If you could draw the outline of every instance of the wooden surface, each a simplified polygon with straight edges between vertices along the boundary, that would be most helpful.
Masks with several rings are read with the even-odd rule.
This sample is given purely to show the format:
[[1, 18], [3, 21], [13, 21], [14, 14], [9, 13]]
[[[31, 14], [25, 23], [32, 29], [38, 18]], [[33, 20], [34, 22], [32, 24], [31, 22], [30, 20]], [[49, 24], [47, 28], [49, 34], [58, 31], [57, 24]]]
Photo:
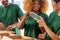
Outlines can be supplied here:
[[[18, 36], [16, 34], [13, 34], [13, 32], [10, 31], [0, 31], [0, 40], [3, 39], [4, 37], [6, 40], [10, 38], [10, 39], [13, 39], [13, 40], [38, 40], [34, 38], [31, 38], [31, 37], [26, 37], [26, 36]], [[6, 39], [6, 38], [8, 38]], [[5, 38], [6, 37], [6, 38]]]
[[0, 39], [1, 39], [5, 36], [12, 39], [21, 39], [21, 37], [16, 35], [17, 34], [13, 34], [13, 32], [9, 31], [0, 31]]

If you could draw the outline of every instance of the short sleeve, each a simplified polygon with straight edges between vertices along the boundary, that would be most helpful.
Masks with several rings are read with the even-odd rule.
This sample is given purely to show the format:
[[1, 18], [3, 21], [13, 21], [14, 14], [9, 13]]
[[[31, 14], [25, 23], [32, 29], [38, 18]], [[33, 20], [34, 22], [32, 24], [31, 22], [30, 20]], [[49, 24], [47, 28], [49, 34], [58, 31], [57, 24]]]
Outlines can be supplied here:
[[52, 12], [49, 16], [48, 23], [48, 27], [53, 31], [54, 31], [53, 24], [52, 26], [55, 16], [55, 12]]
[[19, 18], [24, 15], [23, 11], [22, 10], [18, 5], [17, 7], [17, 12], [18, 18]]

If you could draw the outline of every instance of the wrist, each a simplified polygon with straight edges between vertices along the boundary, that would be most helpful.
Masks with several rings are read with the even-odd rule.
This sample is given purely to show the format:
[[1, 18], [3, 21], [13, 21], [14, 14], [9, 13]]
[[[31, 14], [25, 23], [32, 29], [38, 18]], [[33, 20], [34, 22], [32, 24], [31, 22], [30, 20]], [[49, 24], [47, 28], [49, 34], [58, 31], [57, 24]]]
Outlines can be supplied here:
[[45, 22], [43, 25], [44, 27], [47, 26]]
[[23, 18], [26, 19], [28, 18], [25, 14]]
[[46, 26], [48, 25], [44, 24], [44, 28], [48, 27]]

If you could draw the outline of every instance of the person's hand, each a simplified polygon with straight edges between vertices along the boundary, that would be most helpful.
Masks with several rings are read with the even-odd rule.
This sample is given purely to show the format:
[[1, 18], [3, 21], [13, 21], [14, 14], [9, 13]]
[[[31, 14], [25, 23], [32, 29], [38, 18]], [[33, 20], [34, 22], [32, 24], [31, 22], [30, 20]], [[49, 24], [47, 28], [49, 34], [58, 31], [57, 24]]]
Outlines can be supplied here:
[[46, 33], [42, 33], [44, 34], [39, 34], [38, 37], [40, 39], [45, 39], [45, 37]]
[[16, 24], [10, 25], [8, 26], [6, 30], [9, 31], [10, 31], [17, 26], [18, 26], [18, 23], [14, 23]]
[[0, 30], [5, 30], [6, 28], [4, 24], [2, 23], [0, 23]]
[[39, 23], [39, 27], [44, 27], [45, 23], [44, 19], [40, 16], [40, 20], [36, 20], [38, 19], [35, 20]]
[[9, 25], [6, 30], [9, 31], [11, 31], [13, 26], [14, 25]]

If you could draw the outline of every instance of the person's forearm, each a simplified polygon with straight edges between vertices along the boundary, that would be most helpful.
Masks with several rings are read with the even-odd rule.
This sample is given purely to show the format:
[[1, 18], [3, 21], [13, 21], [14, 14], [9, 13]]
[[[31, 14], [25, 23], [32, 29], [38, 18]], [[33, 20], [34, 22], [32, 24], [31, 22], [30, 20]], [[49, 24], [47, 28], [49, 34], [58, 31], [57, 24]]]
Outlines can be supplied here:
[[23, 28], [23, 27], [25, 23], [26, 17], [24, 16], [18, 24], [18, 28], [20, 29]]
[[44, 27], [46, 31], [52, 40], [59, 40], [59, 37], [53, 32], [51, 32], [53, 31], [49, 29], [47, 25], [44, 26]]
[[59, 36], [59, 40], [60, 40], [60, 34]]

